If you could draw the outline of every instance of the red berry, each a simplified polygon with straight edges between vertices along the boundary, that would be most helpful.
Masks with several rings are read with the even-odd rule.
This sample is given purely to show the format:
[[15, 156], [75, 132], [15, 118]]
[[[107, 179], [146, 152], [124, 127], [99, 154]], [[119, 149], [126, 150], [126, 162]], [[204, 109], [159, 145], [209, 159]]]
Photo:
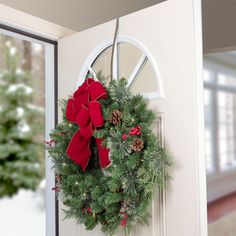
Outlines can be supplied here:
[[44, 141], [45, 144], [49, 146], [50, 146], [50, 141]]
[[136, 128], [132, 128], [129, 133], [131, 136], [136, 135], [138, 131], [138, 129]]
[[121, 222], [121, 226], [124, 226], [122, 227], [126, 226], [127, 222], [125, 219], [122, 219]]
[[52, 190], [56, 192], [60, 192], [60, 188], [57, 186], [53, 187]]
[[129, 216], [126, 214], [124, 217], [124, 219], [127, 219]]
[[92, 211], [90, 207], [89, 209], [88, 207], [87, 212], [92, 213]]
[[127, 134], [123, 133], [125, 134], [122, 134], [122, 139], [125, 140], [127, 139]]

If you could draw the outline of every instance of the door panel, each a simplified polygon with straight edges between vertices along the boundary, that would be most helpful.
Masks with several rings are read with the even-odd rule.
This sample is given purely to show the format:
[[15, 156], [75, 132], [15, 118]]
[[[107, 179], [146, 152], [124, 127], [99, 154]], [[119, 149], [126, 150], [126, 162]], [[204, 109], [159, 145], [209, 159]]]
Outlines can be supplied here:
[[[200, 1], [180, 0], [170, 0], [120, 18], [119, 35], [127, 35], [143, 43], [152, 55], [159, 69], [162, 88], [164, 92], [163, 98], [150, 99], [150, 107], [163, 117], [157, 123], [157, 132], [165, 135], [165, 145], [175, 159], [175, 166], [171, 174], [172, 178], [166, 192], [162, 193], [157, 193], [153, 200], [151, 210], [152, 215], [149, 226], [143, 227], [139, 226], [132, 232], [131, 236], [191, 236], [200, 235], [204, 236], [206, 226], [204, 181], [199, 182], [199, 163], [204, 166], [199, 160], [203, 158], [204, 149], [203, 144], [203, 113], [201, 114], [203, 105], [202, 98], [202, 77], [196, 78], [202, 66], [196, 61], [201, 59], [201, 46], [196, 52], [196, 43], [200, 41], [201, 30], [197, 36], [195, 27], [200, 27]], [[115, 26], [115, 20], [106, 23], [62, 39], [59, 42], [59, 77], [58, 86], [59, 98], [65, 98], [75, 90], [77, 84], [81, 84], [84, 78], [78, 78], [81, 69], [91, 51], [102, 42], [113, 37]], [[60, 236], [72, 236], [103, 235], [98, 229], [91, 231], [86, 231], [83, 226], [79, 226], [70, 220], [63, 220], [63, 214], [61, 211], [59, 215]], [[139, 84], [135, 89], [142, 85], [139, 80]], [[64, 207], [60, 203], [60, 209]]]

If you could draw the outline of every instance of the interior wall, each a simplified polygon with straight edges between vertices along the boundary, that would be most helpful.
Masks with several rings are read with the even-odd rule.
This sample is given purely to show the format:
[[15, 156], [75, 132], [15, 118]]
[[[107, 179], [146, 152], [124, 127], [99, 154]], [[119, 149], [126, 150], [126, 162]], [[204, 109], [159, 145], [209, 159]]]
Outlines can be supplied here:
[[113, 19], [130, 13], [150, 6], [165, 1], [163, 0], [98, 0], [57, 0], [15, 0], [0, 0], [0, 3], [4, 4], [8, 6], [27, 13], [41, 18], [54, 23], [76, 31], [80, 31], [88, 28], [105, 22]]

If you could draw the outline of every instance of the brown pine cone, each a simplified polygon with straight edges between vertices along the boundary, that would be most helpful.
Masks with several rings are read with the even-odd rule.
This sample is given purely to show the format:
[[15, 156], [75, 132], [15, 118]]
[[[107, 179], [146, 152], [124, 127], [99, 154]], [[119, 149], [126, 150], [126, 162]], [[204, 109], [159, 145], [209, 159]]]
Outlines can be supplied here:
[[133, 150], [137, 152], [137, 151], [141, 151], [144, 147], [144, 143], [142, 139], [140, 138], [135, 138], [131, 146], [132, 150]]
[[122, 113], [118, 110], [114, 110], [112, 111], [112, 115], [108, 120], [109, 122], [115, 125], [119, 125], [121, 123], [121, 119]]
[[56, 179], [57, 183], [60, 183], [62, 178], [60, 174], [56, 174]]

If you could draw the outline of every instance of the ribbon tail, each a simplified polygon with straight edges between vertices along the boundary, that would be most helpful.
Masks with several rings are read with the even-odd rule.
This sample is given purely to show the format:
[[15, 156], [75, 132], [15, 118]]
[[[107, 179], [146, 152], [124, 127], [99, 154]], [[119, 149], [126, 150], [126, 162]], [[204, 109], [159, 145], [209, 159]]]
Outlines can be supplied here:
[[96, 139], [96, 143], [98, 148], [99, 159], [100, 165], [102, 168], [106, 168], [111, 164], [111, 160], [109, 158], [109, 152], [110, 150], [105, 147], [102, 146], [102, 143], [104, 139]]
[[91, 155], [90, 146], [90, 139], [86, 139], [80, 134], [80, 130], [76, 132], [72, 138], [67, 148], [66, 152], [70, 159], [81, 166], [81, 167], [84, 172], [87, 166]]

